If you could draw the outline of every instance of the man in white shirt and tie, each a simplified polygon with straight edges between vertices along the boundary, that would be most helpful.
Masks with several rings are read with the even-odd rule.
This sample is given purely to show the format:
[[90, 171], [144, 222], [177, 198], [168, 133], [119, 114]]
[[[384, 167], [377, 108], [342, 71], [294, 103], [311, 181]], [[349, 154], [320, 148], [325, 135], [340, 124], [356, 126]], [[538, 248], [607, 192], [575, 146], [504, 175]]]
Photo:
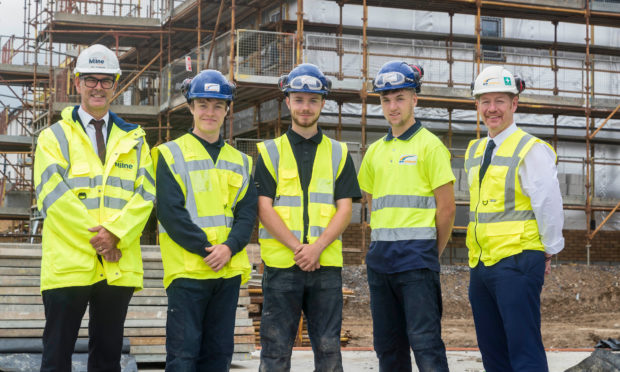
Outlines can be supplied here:
[[488, 130], [488, 137], [471, 141], [465, 154], [465, 169], [468, 175], [470, 194], [470, 218], [466, 240], [469, 251], [470, 279], [469, 293], [479, 346], [486, 372], [526, 371], [530, 372], [549, 371], [540, 330], [540, 295], [544, 281], [544, 275], [550, 273], [550, 258], [564, 248], [562, 230], [564, 217], [556, 165], [556, 154], [550, 145], [518, 128], [513, 120], [518, 104], [518, 95], [525, 87], [525, 83], [500, 65], [484, 68], [472, 85], [477, 109]]

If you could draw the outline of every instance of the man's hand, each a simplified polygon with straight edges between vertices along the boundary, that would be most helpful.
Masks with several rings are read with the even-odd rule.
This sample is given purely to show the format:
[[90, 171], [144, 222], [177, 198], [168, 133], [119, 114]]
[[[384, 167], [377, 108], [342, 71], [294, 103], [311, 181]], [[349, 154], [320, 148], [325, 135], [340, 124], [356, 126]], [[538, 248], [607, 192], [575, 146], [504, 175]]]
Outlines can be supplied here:
[[551, 260], [553, 256], [554, 255], [552, 255], [545, 253], [545, 270], [544, 274], [547, 275], [550, 273], [551, 269]]
[[203, 260], [213, 271], [217, 272], [222, 269], [231, 258], [232, 252], [228, 246], [224, 244], [221, 244], [212, 246], [204, 248], [209, 253]]
[[111, 249], [113, 250], [108, 251], [106, 255], [103, 255], [103, 257], [106, 261], [111, 262], [118, 262], [122, 256], [122, 252], [118, 249], [116, 248]]
[[323, 250], [323, 248], [315, 243], [311, 244], [303, 244], [298, 247], [295, 251], [295, 255], [294, 259], [297, 265], [304, 271], [314, 271], [320, 268], [319, 258]]
[[[118, 243], [120, 239], [110, 232], [105, 228], [100, 225], [95, 227], [89, 228], [88, 231], [97, 233], [94, 237], [90, 239], [90, 243], [97, 253], [107, 259], [105, 261], [113, 262], [117, 262], [122, 255], [117, 248]], [[116, 250], [117, 252], [113, 252]]]

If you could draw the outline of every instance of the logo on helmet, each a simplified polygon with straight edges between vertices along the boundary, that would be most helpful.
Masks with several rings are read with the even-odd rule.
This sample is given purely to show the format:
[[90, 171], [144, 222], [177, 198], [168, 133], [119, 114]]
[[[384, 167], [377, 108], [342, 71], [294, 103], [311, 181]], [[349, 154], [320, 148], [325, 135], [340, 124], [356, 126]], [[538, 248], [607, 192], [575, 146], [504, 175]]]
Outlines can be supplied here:
[[485, 80], [484, 79], [483, 86], [492, 85], [496, 85], [500, 83], [498, 82], [497, 82], [495, 77], [492, 77]]
[[89, 64], [105, 64], [105, 60], [103, 59], [98, 58], [94, 57], [96, 58], [89, 58]]
[[205, 83], [204, 88], [205, 91], [218, 92], [220, 92], [220, 84], [212, 83]]
[[512, 85], [511, 80], [511, 78], [509, 77], [504, 77], [504, 84], [508, 86]]

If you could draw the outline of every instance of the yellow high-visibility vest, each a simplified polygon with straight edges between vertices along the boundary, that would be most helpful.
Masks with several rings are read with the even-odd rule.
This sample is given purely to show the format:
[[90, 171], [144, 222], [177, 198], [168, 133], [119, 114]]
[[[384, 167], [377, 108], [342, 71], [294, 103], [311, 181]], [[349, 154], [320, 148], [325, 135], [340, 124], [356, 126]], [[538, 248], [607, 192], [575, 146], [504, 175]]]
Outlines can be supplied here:
[[[127, 123], [111, 112], [108, 126], [112, 125], [106, 146], [106, 160], [103, 166], [87, 134], [78, 121], [78, 106], [63, 109], [61, 120], [43, 131], [39, 136], [35, 155], [34, 178], [38, 209], [45, 218], [42, 235], [41, 290], [74, 286], [87, 286], [106, 279], [109, 285], [143, 288], [143, 270], [140, 246], [140, 237], [152, 209], [155, 196], [155, 188], [152, 163], [148, 146], [145, 141], [145, 132], [139, 126]], [[117, 247], [123, 253], [120, 261], [113, 263], [98, 259], [97, 254], [89, 241], [95, 234], [87, 229], [101, 225], [120, 239]]]
[[[296, 161], [288, 137], [284, 135], [275, 139], [266, 141], [258, 144], [258, 149], [267, 169], [277, 183], [276, 195], [272, 205], [289, 230], [303, 243], [303, 193]], [[312, 175], [308, 189], [308, 209], [309, 223], [307, 237], [308, 243], [313, 244], [326, 228], [336, 212], [334, 196], [334, 191], [336, 180], [344, 167], [348, 151], [346, 145], [324, 135], [317, 149], [312, 171]], [[261, 223], [259, 227], [259, 241], [261, 249], [261, 257], [267, 266], [279, 268], [287, 268], [295, 265], [294, 254], [291, 250], [271, 236]], [[342, 243], [340, 237], [324, 249], [320, 257], [320, 266], [342, 266]]]
[[[251, 158], [226, 143], [222, 148], [215, 164], [204, 146], [192, 135], [188, 133], [175, 140], [154, 148], [153, 157], [156, 163], [160, 152], [181, 189], [185, 198], [185, 205], [193, 222], [204, 231], [209, 242], [213, 245], [221, 244], [227, 240], [234, 218], [233, 212], [237, 204], [246, 194], [250, 178]], [[243, 284], [249, 280], [251, 273], [251, 267], [245, 248], [233, 256], [225, 266], [217, 272], [213, 271], [203, 260], [201, 256], [190, 252], [174, 242], [159, 223], [159, 239], [164, 269], [164, 285], [166, 289], [175, 278], [203, 279], [230, 278], [241, 274]]]
[[470, 195], [470, 210], [466, 241], [469, 252], [469, 265], [473, 268], [481, 261], [488, 267], [504, 258], [520, 253], [524, 250], [535, 250], [544, 251], [544, 247], [540, 239], [538, 227], [529, 197], [524, 195], [518, 176], [519, 167], [527, 153], [536, 142], [545, 144], [553, 150], [549, 144], [519, 129], [501, 144], [491, 162], [481, 183], [479, 179], [479, 172], [487, 142], [486, 138], [471, 141], [465, 155], [465, 170], [468, 176]]

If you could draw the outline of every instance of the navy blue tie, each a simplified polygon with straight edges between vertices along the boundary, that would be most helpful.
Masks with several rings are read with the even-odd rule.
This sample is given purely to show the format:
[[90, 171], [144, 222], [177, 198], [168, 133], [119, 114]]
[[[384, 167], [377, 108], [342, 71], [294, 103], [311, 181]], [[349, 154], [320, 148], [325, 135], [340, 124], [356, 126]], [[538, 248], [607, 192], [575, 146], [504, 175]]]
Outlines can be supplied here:
[[496, 145], [494, 141], [490, 138], [484, 154], [483, 162], [479, 172], [479, 177], [480, 183], [481, 183], [486, 172], [490, 164], [492, 157], [492, 152]]

